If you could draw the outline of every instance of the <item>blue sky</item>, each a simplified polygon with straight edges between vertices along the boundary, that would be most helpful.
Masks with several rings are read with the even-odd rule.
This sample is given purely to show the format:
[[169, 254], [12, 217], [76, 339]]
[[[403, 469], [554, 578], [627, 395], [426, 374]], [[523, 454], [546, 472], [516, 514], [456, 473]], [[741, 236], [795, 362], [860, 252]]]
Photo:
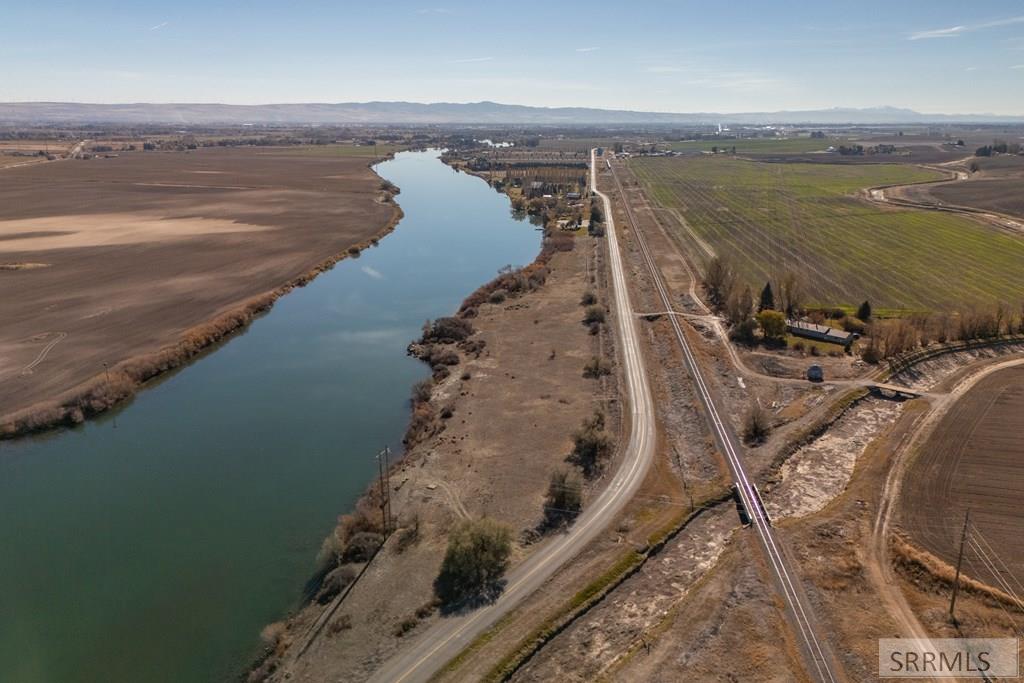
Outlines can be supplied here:
[[892, 105], [928, 112], [1024, 114], [1024, 4], [1019, 1], [965, 2], [946, 1], [716, 3], [620, 1], [614, 3], [518, 2], [312, 2], [301, 0], [214, 2], [54, 2], [5, 0], [0, 15], [0, 101], [173, 102], [269, 103], [391, 100], [463, 102], [485, 100], [543, 106], [591, 106], [662, 111], [739, 111]]

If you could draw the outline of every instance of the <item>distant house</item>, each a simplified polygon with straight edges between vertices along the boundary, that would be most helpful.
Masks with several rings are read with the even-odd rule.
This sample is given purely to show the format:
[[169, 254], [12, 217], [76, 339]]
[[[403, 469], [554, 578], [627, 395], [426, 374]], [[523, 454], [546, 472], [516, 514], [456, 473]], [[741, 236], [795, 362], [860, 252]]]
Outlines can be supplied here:
[[577, 192], [569, 192], [565, 195], [567, 200], [577, 200], [581, 199], [581, 193]]
[[790, 333], [796, 336], [840, 345], [847, 349], [858, 336], [851, 333], [824, 325], [820, 325], [808, 322], [787, 320], [787, 328]]

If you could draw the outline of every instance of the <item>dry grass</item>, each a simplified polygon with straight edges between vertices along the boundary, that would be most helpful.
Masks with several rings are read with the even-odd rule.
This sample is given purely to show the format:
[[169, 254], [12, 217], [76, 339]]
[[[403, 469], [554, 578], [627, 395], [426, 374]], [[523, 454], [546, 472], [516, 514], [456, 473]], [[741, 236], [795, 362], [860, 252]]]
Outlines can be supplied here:
[[[927, 593], [948, 593], [952, 588], [955, 578], [955, 568], [925, 550], [921, 549], [899, 534], [893, 534], [890, 544], [891, 554], [896, 569], [916, 587]], [[990, 606], [1000, 604], [1019, 610], [1019, 604], [1009, 595], [961, 572], [960, 581], [961, 590], [985, 599]]]

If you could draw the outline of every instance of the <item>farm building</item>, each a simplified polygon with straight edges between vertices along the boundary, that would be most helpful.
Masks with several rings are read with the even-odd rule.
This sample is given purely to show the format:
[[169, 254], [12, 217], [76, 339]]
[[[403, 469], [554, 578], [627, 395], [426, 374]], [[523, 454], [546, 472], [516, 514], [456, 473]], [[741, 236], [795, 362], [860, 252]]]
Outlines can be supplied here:
[[815, 324], [810, 322], [787, 320], [787, 328], [790, 333], [797, 336], [825, 342], [838, 344], [848, 348], [856, 338], [854, 334], [824, 325]]

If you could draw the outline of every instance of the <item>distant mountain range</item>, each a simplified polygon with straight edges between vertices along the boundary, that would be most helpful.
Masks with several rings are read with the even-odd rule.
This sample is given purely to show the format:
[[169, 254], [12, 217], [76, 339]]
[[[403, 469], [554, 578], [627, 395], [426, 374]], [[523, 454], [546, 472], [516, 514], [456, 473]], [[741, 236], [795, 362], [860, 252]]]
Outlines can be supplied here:
[[242, 105], [173, 103], [101, 104], [49, 102], [0, 103], [0, 124], [83, 124], [87, 123], [204, 125], [219, 124], [296, 124], [502, 124], [525, 125], [752, 124], [909, 124], [932, 123], [1024, 123], [1024, 116], [1003, 116], [987, 114], [924, 114], [908, 109], [888, 107], [870, 108], [837, 108], [816, 110], [737, 113], [667, 113], [571, 107], [553, 108], [501, 104], [492, 102], [462, 103], [431, 103], [391, 102]]

